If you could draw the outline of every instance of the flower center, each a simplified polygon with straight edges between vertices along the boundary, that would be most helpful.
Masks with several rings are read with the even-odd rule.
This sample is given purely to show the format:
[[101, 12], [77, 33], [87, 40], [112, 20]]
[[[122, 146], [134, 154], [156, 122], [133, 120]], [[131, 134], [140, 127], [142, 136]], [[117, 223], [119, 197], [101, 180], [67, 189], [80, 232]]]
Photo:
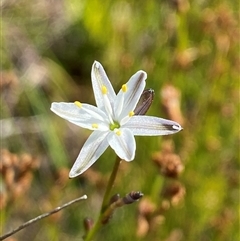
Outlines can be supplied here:
[[111, 131], [112, 131], [117, 128], [117, 129], [120, 128], [120, 124], [118, 122], [114, 121], [113, 123], [110, 123], [109, 127]]

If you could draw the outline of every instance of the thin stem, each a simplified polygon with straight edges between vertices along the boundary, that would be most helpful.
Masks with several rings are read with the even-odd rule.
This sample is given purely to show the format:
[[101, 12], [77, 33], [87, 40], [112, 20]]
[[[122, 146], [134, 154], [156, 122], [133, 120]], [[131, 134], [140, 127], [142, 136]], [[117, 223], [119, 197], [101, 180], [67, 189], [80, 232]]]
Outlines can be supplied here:
[[115, 180], [121, 160], [117, 155], [116, 159], [113, 169], [113, 170], [109, 179], [106, 189], [103, 200], [101, 209], [101, 213], [103, 213], [104, 210], [107, 204], [108, 204], [109, 198], [110, 193]]
[[84, 196], [75, 199], [59, 207], [58, 207], [51, 211], [38, 216], [37, 217], [30, 220], [24, 223], [17, 228], [9, 232], [2, 236], [0, 236], [0, 240], [3, 240], [17, 232], [31, 225], [36, 222], [53, 214], [77, 202], [88, 198], [87, 197], [86, 195], [82, 195]]
[[121, 160], [117, 155], [116, 159], [112, 172], [107, 185], [106, 190], [104, 195], [102, 204], [100, 213], [98, 219], [91, 230], [88, 232], [85, 238], [85, 241], [91, 241], [94, 236], [98, 230], [99, 230], [102, 225], [102, 220], [106, 207], [108, 204], [112, 187], [116, 178], [116, 177]]

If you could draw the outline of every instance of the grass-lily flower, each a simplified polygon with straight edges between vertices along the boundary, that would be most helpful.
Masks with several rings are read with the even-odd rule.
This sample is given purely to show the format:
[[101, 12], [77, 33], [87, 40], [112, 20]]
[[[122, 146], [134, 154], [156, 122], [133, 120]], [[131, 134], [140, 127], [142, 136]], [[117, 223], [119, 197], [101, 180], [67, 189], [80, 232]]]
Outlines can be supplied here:
[[116, 94], [102, 66], [99, 62], [95, 61], [92, 67], [91, 76], [93, 89], [97, 107], [87, 104], [78, 102], [70, 103], [61, 102], [59, 103], [54, 102], [51, 106], [52, 111], [61, 117], [79, 126], [93, 131], [83, 146], [69, 174], [70, 179], [81, 174], [94, 164], [98, 158], [102, 155], [109, 145], [122, 160], [131, 161], [135, 158], [136, 143], [134, 137], [135, 135], [142, 136], [152, 136], [173, 134], [181, 130], [181, 126], [176, 122], [156, 117], [141, 115], [134, 115], [134, 110], [144, 90], [146, 83], [147, 74], [141, 70], [132, 76], [127, 83], [123, 85], [120, 91]]

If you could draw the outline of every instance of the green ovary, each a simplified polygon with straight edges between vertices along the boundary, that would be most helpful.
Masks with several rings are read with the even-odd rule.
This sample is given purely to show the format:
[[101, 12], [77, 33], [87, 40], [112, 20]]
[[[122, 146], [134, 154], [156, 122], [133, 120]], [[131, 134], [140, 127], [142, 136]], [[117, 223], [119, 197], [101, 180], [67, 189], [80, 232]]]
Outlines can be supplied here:
[[109, 126], [111, 131], [112, 131], [117, 128], [120, 128], [120, 124], [119, 123], [114, 121], [114, 123], [111, 123]]

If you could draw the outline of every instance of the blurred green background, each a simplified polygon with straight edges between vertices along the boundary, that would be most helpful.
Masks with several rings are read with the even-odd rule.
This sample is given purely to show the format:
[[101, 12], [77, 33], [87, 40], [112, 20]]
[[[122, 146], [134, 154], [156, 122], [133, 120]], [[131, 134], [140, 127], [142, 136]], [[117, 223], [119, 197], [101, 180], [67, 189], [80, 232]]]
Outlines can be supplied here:
[[144, 196], [139, 202], [117, 209], [109, 223], [98, 234], [95, 240], [139, 240], [190, 241], [194, 240], [209, 241], [239, 240], [239, 68], [239, 2], [235, 0], [190, 1], [186, 0], [145, 1], [107, 0], [103, 1], [91, 0], [54, 0], [50, 1], [10, 0], [1, 2], [1, 145], [1, 191], [0, 195], [1, 221], [1, 235], [36, 216], [84, 194], [89, 195], [87, 200], [71, 206], [57, 214], [21, 231], [7, 240], [63, 240], [80, 240], [84, 234], [83, 219], [89, 217], [96, 219], [101, 203], [106, 184], [115, 160], [115, 153], [109, 148], [94, 165], [86, 173], [75, 179], [68, 179], [68, 172], [90, 132], [73, 125], [50, 112], [51, 101], [78, 101], [95, 104], [92, 89], [90, 72], [94, 59], [102, 63], [116, 91], [137, 71], [141, 69], [148, 73], [147, 88], [155, 89], [155, 99], [147, 114], [180, 121], [185, 130], [170, 137], [136, 137], [137, 148], [135, 161], [128, 163], [122, 162], [112, 193], [118, 193], [123, 196], [133, 190], [143, 192]]

